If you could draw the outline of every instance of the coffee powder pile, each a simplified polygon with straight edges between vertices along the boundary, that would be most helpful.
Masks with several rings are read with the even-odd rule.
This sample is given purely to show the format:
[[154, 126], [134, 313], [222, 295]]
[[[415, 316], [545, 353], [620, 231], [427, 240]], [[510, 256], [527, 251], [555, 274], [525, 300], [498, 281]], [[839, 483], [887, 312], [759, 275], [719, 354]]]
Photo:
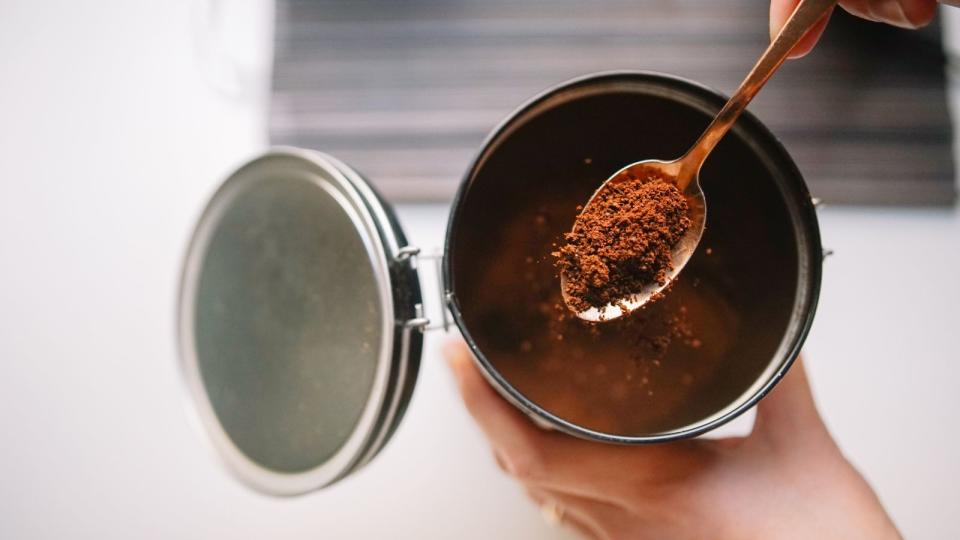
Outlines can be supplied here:
[[569, 306], [578, 312], [614, 303], [653, 283], [663, 285], [671, 268], [671, 250], [691, 226], [687, 201], [672, 180], [658, 176], [639, 177], [631, 176], [625, 180], [606, 186], [579, 216], [572, 231], [564, 235], [565, 244], [554, 254], [557, 267], [565, 279], [565, 290]]

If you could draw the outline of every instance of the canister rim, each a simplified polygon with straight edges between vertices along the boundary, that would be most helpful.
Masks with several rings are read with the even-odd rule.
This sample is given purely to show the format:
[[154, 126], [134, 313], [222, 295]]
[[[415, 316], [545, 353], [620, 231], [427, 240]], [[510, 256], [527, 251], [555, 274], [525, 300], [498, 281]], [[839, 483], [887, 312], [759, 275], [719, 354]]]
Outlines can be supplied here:
[[793, 182], [776, 182], [781, 190], [794, 190], [793, 195], [784, 197], [793, 219], [800, 224], [796, 229], [801, 268], [807, 281], [802, 294], [798, 294], [794, 310], [799, 324], [786, 333], [777, 351], [780, 361], [771, 363], [753, 385], [727, 407], [709, 417], [679, 429], [642, 436], [627, 436], [600, 432], [568, 421], [546, 410], [526, 397], [505, 378], [484, 355], [468, 330], [455, 291], [452, 260], [460, 207], [467, 195], [477, 172], [503, 139], [529, 115], [534, 115], [537, 109], [548, 109], [551, 101], [565, 102], [564, 96], [578, 92], [577, 97], [610, 92], [604, 85], [636, 88], [638, 84], [646, 84], [665, 92], [671, 89], [679, 89], [687, 95], [708, 104], [715, 109], [708, 114], [715, 114], [729, 98], [722, 92], [686, 78], [654, 71], [616, 70], [584, 75], [556, 85], [531, 98], [506, 117], [487, 137], [468, 167], [454, 198], [446, 235], [443, 277], [449, 309], [483, 374], [504, 398], [534, 418], [546, 420], [553, 427], [576, 437], [621, 444], [646, 444], [672, 441], [698, 436], [730, 422], [751, 408], [781, 380], [799, 355], [801, 347], [812, 326], [820, 292], [822, 267], [822, 248], [816, 211], [812, 199], [801, 173], [780, 140], [748, 110], [744, 111], [732, 131], [738, 133], [747, 133], [765, 145], [768, 153], [775, 156]]

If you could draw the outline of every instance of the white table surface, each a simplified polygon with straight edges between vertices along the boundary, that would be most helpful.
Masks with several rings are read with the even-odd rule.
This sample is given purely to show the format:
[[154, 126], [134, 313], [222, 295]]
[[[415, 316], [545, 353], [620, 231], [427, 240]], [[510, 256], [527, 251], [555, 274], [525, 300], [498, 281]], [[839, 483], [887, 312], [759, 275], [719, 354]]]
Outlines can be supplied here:
[[[238, 88], [233, 72], [223, 70], [194, 31], [204, 20], [196, 2], [35, 2], [16, 0], [0, 3], [0, 441], [0, 538], [568, 538], [569, 534], [548, 528], [513, 483], [498, 472], [481, 437], [466, 415], [438, 353], [441, 336], [429, 337], [419, 384], [405, 422], [383, 454], [361, 472], [329, 490], [294, 499], [268, 499], [242, 487], [218, 467], [185, 413], [173, 342], [175, 291], [179, 264], [195, 217], [219, 180], [236, 164], [264, 147], [269, 4], [263, 0], [228, 3], [241, 13], [215, 48], [235, 56], [246, 76], [261, 83]], [[819, 312], [806, 351], [819, 406], [844, 451], [870, 480], [905, 534], [913, 538], [960, 538], [960, 437], [957, 432], [960, 397], [960, 357], [956, 351], [960, 289], [960, 214], [955, 210], [825, 208], [820, 214], [824, 243], [837, 251], [827, 262]], [[401, 220], [415, 244], [440, 247], [447, 208], [436, 205], [400, 207]]]

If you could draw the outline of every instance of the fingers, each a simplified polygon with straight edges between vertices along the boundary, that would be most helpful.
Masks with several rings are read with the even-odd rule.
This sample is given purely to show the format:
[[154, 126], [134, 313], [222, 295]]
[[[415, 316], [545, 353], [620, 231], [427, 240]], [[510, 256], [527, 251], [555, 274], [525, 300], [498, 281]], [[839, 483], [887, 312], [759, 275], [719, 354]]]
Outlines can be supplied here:
[[[938, 4], [938, 0], [841, 0], [840, 5], [849, 13], [868, 20], [885, 23], [900, 27], [912, 29], [922, 27], [930, 23], [935, 16]], [[800, 0], [772, 0], [770, 7], [770, 35], [773, 40], [796, 7]], [[798, 44], [790, 54], [790, 58], [798, 58], [807, 54], [816, 44], [826, 27], [829, 17], [827, 17], [812, 29]], [[960, 4], [960, 0], [942, 0], [943, 4], [954, 5]]]
[[529, 498], [540, 508], [545, 520], [551, 523], [560, 523], [576, 530], [586, 537], [594, 539], [605, 539], [614, 537], [613, 531], [624, 528], [620, 526], [630, 521], [627, 512], [617, 507], [598, 501], [534, 487], [528, 487], [526, 491]]
[[826, 434], [826, 429], [817, 410], [802, 361], [798, 359], [784, 378], [758, 405], [754, 434], [765, 438], [774, 444], [795, 447], [806, 438]]
[[461, 342], [451, 342], [445, 348], [444, 352], [456, 379], [460, 392], [469, 412], [487, 437], [493, 447], [498, 463], [508, 474], [534, 475], [534, 462], [540, 461], [540, 449], [548, 446], [546, 439], [548, 434], [539, 430], [518, 411], [513, 408], [496, 393], [483, 378], [472, 362], [469, 351]]
[[[772, 0], [770, 7], [770, 16], [769, 20], [771, 41], [776, 37], [787, 20], [793, 12], [800, 0]], [[789, 58], [798, 58], [808, 54], [816, 44], [825, 29], [829, 19], [829, 14], [805, 35], [790, 54]]]
[[938, 3], [936, 0], [841, 0], [840, 4], [847, 11], [854, 15], [870, 20], [889, 24], [900, 27], [913, 29], [928, 25], [935, 15]]
[[558, 432], [551, 432], [539, 429], [518, 410], [501, 398], [484, 379], [472, 362], [471, 353], [462, 343], [456, 342], [447, 347], [445, 351], [467, 408], [492, 445], [504, 470], [528, 486], [535, 486], [569, 494], [592, 498], [615, 504], [625, 504], [645, 495], [643, 485], [661, 478], [679, 476], [694, 470], [705, 462], [700, 455], [702, 448], [694, 442], [644, 447], [632, 447], [609, 445], [581, 440]]
[[546, 486], [575, 493], [592, 494], [598, 489], [587, 477], [590, 473], [581, 465], [569, 466], [583, 460], [582, 456], [591, 452], [586, 443], [560, 434], [539, 429], [519, 411], [506, 402], [493, 390], [473, 364], [469, 350], [460, 342], [454, 342], [445, 347], [445, 354], [453, 372], [466, 407], [491, 444], [498, 464], [505, 472], [530, 485]]

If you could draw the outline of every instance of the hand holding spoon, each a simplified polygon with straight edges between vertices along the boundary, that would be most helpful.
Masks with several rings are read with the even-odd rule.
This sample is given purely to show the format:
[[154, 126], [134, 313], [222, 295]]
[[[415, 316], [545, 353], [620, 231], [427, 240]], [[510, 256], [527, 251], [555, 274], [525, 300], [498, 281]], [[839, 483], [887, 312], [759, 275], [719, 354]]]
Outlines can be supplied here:
[[[574, 310], [579, 318], [595, 322], [612, 320], [636, 310], [665, 288], [680, 272], [692, 256], [703, 234], [706, 215], [706, 202], [699, 181], [699, 172], [705, 160], [767, 81], [782, 64], [799, 41], [836, 6], [838, 0], [802, 0], [746, 78], [692, 147], [686, 154], [674, 161], [647, 160], [634, 163], [621, 169], [602, 184], [582, 210], [581, 215], [597, 200], [597, 196], [612, 185], [633, 178], [664, 177], [674, 179], [678, 188], [688, 201], [691, 224], [687, 231], [673, 247], [671, 257], [672, 267], [663, 283], [652, 283], [622, 299], [602, 307], [594, 307], [581, 311]], [[561, 272], [561, 288], [565, 302], [570, 306], [572, 302], [567, 294], [566, 277]]]

